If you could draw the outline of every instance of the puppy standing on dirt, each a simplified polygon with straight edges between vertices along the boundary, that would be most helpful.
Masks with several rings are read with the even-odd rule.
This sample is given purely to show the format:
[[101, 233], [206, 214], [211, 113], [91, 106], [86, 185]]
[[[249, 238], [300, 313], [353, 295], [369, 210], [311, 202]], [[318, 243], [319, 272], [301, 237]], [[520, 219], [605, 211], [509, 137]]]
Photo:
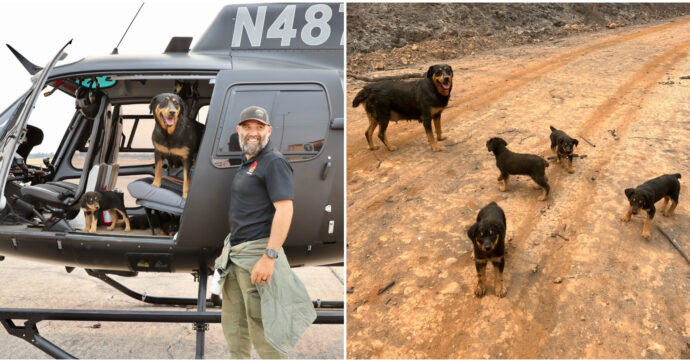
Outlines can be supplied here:
[[152, 134], [152, 140], [154, 148], [155, 166], [155, 172], [152, 186], [161, 187], [162, 177], [163, 160], [167, 158], [171, 166], [183, 165], [183, 199], [187, 198], [190, 182], [189, 171], [198, 151], [200, 140], [203, 134], [203, 126], [186, 117], [183, 108], [183, 101], [178, 95], [171, 93], [163, 93], [154, 97], [149, 107], [154, 116], [156, 125]]
[[503, 272], [505, 263], [504, 252], [506, 228], [506, 219], [503, 211], [495, 202], [491, 202], [479, 211], [476, 223], [471, 226], [467, 233], [473, 244], [474, 252], [475, 265], [477, 273], [477, 285], [474, 293], [477, 297], [481, 297], [485, 294], [486, 288], [486, 267], [489, 260], [492, 262], [495, 276], [494, 280], [495, 292], [499, 297], [505, 297], [507, 290], [503, 281]]
[[552, 132], [550, 136], [551, 144], [551, 149], [556, 157], [557, 163], [561, 163], [561, 158], [567, 158], [568, 160], [567, 173], [574, 173], [574, 170], [572, 164], [574, 147], [578, 146], [579, 142], [577, 139], [573, 139], [564, 132], [553, 127], [554, 126], [549, 126]]
[[94, 233], [97, 229], [98, 219], [98, 212], [108, 211], [111, 215], [112, 223], [106, 230], [114, 230], [118, 222], [118, 213], [121, 215], [125, 225], [125, 231], [130, 232], [130, 222], [126, 212], [123, 193], [112, 191], [94, 191], [87, 192], [82, 196], [81, 203], [81, 207], [85, 215], [85, 228], [81, 231]]
[[547, 178], [545, 174], [545, 168], [549, 166], [549, 163], [541, 157], [536, 155], [514, 153], [506, 148], [507, 142], [501, 138], [495, 137], [488, 140], [486, 145], [489, 152], [493, 152], [496, 158], [496, 164], [500, 171], [498, 181], [503, 181], [503, 186], [499, 189], [504, 192], [508, 190], [508, 183], [510, 175], [529, 175], [537, 184], [543, 188], [543, 193], [537, 200], [542, 201], [547, 199], [550, 189]]
[[[651, 225], [656, 211], [654, 204], [658, 201], [663, 198], [664, 202], [661, 209], [663, 215], [668, 217], [672, 215], [678, 203], [680, 190], [680, 182], [681, 174], [668, 174], [649, 180], [633, 189], [632, 187], [624, 190], [625, 194], [629, 201], [630, 205], [627, 211], [621, 219], [621, 221], [626, 222], [630, 221], [632, 214], [637, 214], [640, 209], [647, 211], [647, 217], [644, 223], [642, 234], [642, 238], [649, 238]], [[665, 210], [670, 198], [672, 206]]]
[[[415, 81], [402, 81], [398, 80], [382, 81], [367, 85], [357, 94], [353, 102], [353, 107], [357, 107], [363, 101], [369, 121], [369, 126], [365, 133], [366, 138], [370, 150], [375, 150], [379, 147], [374, 145], [372, 139], [373, 131], [379, 126], [378, 136], [390, 152], [398, 148], [391, 145], [386, 137], [386, 130], [390, 121], [407, 120], [417, 120], [423, 123], [432, 152], [440, 151], [440, 147], [435, 140], [445, 140], [441, 128], [441, 113], [448, 103], [452, 87], [453, 72], [451, 66], [444, 64], [430, 66], [424, 79]], [[432, 119], [436, 133], [436, 139], [434, 138], [431, 125]]]

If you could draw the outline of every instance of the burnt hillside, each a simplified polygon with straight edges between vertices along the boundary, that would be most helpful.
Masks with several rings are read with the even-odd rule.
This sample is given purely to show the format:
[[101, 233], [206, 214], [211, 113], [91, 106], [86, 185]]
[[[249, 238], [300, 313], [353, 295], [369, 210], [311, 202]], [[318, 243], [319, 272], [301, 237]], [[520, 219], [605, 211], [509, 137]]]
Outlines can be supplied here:
[[[566, 3], [500, 4], [445, 3], [441, 4], [413, 3], [352, 3], [347, 5], [347, 51], [351, 70], [373, 70], [368, 68], [381, 68], [382, 64], [386, 67], [415, 63], [431, 59], [447, 59], [469, 54], [475, 51], [553, 40], [574, 34], [611, 29], [690, 14], [690, 4], [644, 4], [590, 3], [570, 4]], [[392, 56], [377, 58], [376, 52], [385, 52], [394, 50]]]

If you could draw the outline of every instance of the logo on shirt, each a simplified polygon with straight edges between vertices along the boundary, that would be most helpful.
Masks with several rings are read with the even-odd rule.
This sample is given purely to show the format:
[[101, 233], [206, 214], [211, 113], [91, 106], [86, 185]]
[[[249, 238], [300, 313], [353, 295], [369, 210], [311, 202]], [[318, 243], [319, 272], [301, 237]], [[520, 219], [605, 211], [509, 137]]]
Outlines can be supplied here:
[[251, 165], [248, 171], [247, 172], [248, 175], [252, 175], [254, 171], [258, 164], [257, 161], [254, 161]]

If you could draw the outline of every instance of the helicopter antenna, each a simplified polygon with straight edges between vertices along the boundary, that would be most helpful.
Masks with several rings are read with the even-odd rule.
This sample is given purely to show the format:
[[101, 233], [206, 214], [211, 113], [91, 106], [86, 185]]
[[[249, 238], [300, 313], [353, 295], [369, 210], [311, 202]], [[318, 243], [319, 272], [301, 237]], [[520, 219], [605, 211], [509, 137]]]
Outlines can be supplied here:
[[118, 49], [120, 45], [126, 34], [130, 28], [134, 21], [138, 15], [140, 11], [143, 7], [145, 3], [143, 1], [139, 9], [132, 20], [127, 28], [124, 33], [120, 41], [117, 45], [113, 50], [111, 54], [111, 55], [115, 55], [119, 54], [119, 53]]

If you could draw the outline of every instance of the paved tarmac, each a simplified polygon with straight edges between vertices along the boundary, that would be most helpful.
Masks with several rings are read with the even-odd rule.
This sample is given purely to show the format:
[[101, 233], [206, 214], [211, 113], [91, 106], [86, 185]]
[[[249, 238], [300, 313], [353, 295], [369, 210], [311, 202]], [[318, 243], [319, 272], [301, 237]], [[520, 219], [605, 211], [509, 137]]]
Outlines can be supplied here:
[[[143, 323], [42, 321], [38, 325], [39, 334], [72, 355], [82, 359], [195, 359], [196, 334], [191, 324], [179, 323]], [[62, 266], [34, 262], [7, 256], [0, 264], [0, 308], [105, 309], [109, 310], [144, 311], [185, 310], [185, 308], [173, 308], [156, 306], [134, 300], [94, 277], [88, 276], [83, 269], [76, 269], [69, 275]], [[290, 359], [344, 359], [344, 325], [312, 325], [306, 332], [290, 354]], [[196, 297], [197, 289], [191, 274], [141, 273], [137, 278], [112, 277], [134, 290], [151, 296]], [[294, 269], [306, 286], [313, 300], [343, 300], [343, 267], [307, 267]], [[0, 359], [49, 359], [48, 355], [21, 339], [10, 335], [0, 326]], [[229, 355], [220, 324], [211, 324], [206, 334], [205, 359], [229, 359]]]

